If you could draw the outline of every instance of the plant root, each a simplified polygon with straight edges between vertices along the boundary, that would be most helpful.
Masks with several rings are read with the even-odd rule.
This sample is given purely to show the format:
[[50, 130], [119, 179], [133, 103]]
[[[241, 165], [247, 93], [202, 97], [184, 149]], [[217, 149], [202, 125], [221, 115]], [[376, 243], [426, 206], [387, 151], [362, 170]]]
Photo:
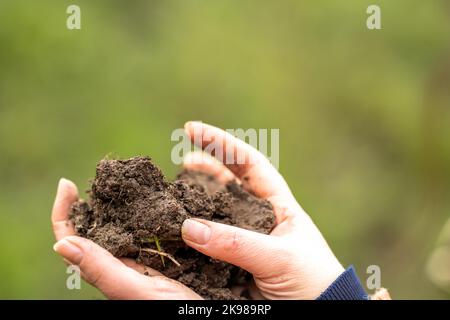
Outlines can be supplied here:
[[171, 255], [165, 252], [159, 251], [154, 249], [146, 248], [142, 248], [139, 250], [150, 253], [155, 253], [161, 256], [161, 257], [165, 257], [172, 261], [175, 264], [179, 267], [182, 265]]

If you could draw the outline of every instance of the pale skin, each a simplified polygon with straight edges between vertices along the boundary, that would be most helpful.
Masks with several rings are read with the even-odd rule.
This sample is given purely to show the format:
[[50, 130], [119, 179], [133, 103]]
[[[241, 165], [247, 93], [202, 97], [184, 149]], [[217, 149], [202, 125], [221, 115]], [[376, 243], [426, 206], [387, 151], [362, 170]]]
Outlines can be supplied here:
[[[269, 235], [262, 234], [214, 222], [197, 219], [185, 220], [182, 227], [182, 237], [187, 245], [207, 255], [241, 267], [252, 274], [254, 280], [249, 286], [250, 295], [256, 299], [315, 299], [345, 270], [331, 250], [322, 235], [309, 216], [298, 203], [283, 178], [264, 156], [251, 146], [218, 128], [199, 122], [188, 122], [185, 126], [186, 134], [204, 150], [212, 141], [222, 141], [224, 154], [233, 151], [244, 155], [245, 161], [241, 164], [224, 164], [212, 157], [206, 156], [200, 152], [189, 153], [185, 158], [184, 167], [205, 172], [214, 176], [223, 183], [233, 180], [239, 181], [246, 190], [259, 197], [267, 200], [273, 205], [276, 221], [276, 226]], [[76, 236], [72, 225], [68, 218], [71, 204], [78, 200], [78, 191], [74, 183], [66, 179], [60, 179], [52, 214], [53, 229], [57, 242], [54, 246], [55, 251], [61, 255], [67, 263], [78, 265], [84, 279], [97, 288], [108, 298], [115, 299], [202, 299], [195, 292], [178, 282], [163, 276], [157, 271], [136, 263], [130, 259], [117, 259], [104, 249], [89, 240]]]

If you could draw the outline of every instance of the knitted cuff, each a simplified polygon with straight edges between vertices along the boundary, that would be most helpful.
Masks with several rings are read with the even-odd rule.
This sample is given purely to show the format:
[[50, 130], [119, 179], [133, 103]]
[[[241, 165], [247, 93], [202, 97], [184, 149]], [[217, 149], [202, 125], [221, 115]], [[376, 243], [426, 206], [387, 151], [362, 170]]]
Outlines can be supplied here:
[[370, 300], [370, 298], [364, 289], [352, 265], [347, 270], [342, 273], [316, 300]]

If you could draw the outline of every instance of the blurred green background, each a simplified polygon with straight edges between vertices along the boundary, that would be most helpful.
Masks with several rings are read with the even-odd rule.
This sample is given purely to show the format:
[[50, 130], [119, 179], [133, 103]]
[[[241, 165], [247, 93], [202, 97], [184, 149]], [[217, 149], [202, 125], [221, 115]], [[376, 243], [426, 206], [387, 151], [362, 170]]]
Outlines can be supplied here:
[[[51, 248], [54, 242], [50, 224], [50, 212], [58, 179], [63, 176], [76, 182], [82, 191], [87, 189], [97, 161], [111, 152], [123, 157], [148, 153], [171, 178], [178, 169], [170, 160], [170, 133], [188, 120], [200, 120], [226, 128], [280, 128], [280, 169], [300, 202], [313, 218], [344, 265], [354, 264], [365, 283], [367, 265], [381, 266], [383, 286], [389, 288], [394, 298], [450, 298], [449, 294], [436, 288], [426, 276], [425, 265], [450, 211], [450, 3], [446, 0], [369, 0], [312, 1], [292, 0], [273, 1], [127, 0], [52, 0], [0, 0], [0, 277], [0, 298], [102, 298], [101, 294], [84, 283], [81, 290], [67, 290], [64, 264]], [[377, 3], [382, 9], [382, 31], [369, 31], [366, 27], [366, 7]], [[82, 13], [82, 31], [69, 31], [66, 27], [66, 7], [71, 4], [80, 5]]]

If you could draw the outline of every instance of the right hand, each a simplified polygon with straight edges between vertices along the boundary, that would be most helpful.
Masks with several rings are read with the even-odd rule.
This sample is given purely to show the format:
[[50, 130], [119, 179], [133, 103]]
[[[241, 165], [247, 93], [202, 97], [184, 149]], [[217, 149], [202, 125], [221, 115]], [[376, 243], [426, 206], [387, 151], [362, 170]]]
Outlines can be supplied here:
[[251, 297], [273, 299], [315, 299], [345, 270], [330, 249], [322, 235], [311, 219], [296, 201], [284, 179], [262, 154], [244, 142], [218, 128], [198, 122], [188, 122], [185, 126], [186, 134], [201, 148], [205, 148], [212, 143], [220, 141], [223, 148], [223, 159], [230, 150], [235, 155], [241, 152], [246, 160], [244, 164], [224, 165], [212, 158], [205, 157], [201, 152], [191, 153], [185, 160], [184, 168], [202, 171], [212, 175], [224, 183], [234, 179], [240, 180], [244, 188], [256, 196], [266, 199], [272, 204], [276, 218], [276, 225], [271, 234], [267, 235], [201, 219], [188, 219], [183, 223], [182, 236], [186, 244], [208, 256], [234, 264], [253, 274], [255, 284], [250, 289]]

